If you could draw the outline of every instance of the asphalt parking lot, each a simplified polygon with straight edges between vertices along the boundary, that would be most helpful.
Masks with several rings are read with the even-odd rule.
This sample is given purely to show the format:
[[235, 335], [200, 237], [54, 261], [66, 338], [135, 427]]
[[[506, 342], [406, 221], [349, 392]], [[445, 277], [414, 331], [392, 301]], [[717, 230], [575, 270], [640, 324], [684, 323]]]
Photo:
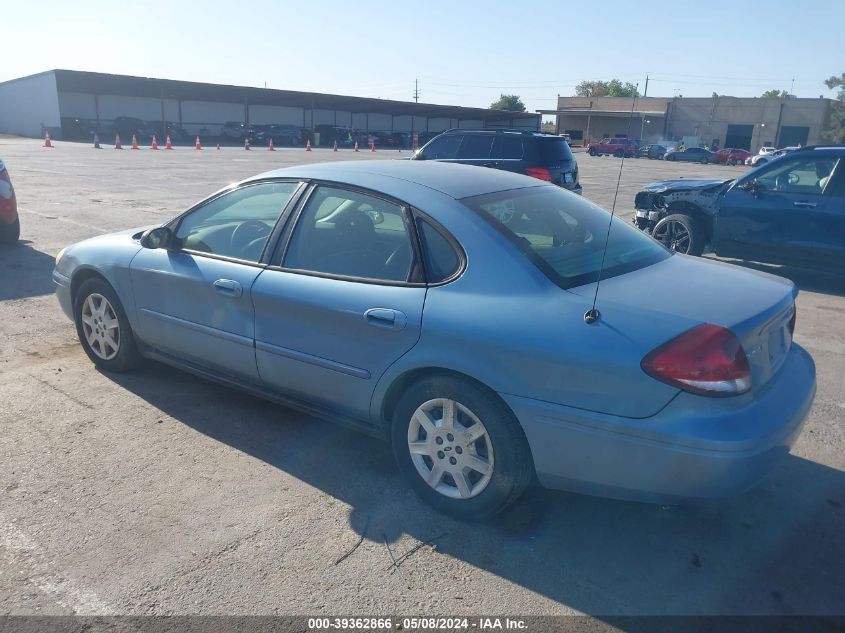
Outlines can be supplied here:
[[[407, 615], [584, 614], [598, 616], [653, 614], [844, 614], [845, 601], [845, 280], [800, 269], [752, 266], [791, 277], [800, 287], [796, 340], [815, 356], [819, 394], [793, 455], [759, 487], [736, 499], [665, 508], [535, 489], [496, 522], [468, 525], [445, 518], [419, 502], [400, 477], [386, 444], [151, 362], [130, 375], [104, 375], [93, 368], [51, 292], [54, 257], [63, 246], [100, 233], [163, 221], [216, 189], [254, 173], [305, 161], [393, 159], [407, 154], [295, 149], [124, 151], [64, 143], [51, 150], [36, 141], [0, 137], [0, 152], [16, 187], [22, 227], [22, 243], [0, 251], [0, 461], [0, 614], [403, 614]], [[732, 177], [747, 168], [626, 159], [616, 210], [630, 219], [634, 194], [645, 182], [672, 177]], [[620, 160], [578, 154], [584, 196], [608, 208], [612, 203]]]

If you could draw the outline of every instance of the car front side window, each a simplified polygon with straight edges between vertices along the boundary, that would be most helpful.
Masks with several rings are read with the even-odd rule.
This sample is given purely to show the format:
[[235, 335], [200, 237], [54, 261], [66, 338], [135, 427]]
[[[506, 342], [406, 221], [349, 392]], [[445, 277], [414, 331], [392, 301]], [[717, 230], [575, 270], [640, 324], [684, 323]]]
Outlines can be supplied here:
[[419, 158], [431, 160], [441, 159], [456, 159], [463, 135], [446, 135], [432, 140], [422, 151]]
[[299, 186], [299, 182], [275, 182], [247, 185], [215, 198], [184, 216], [179, 222], [176, 232], [176, 236], [185, 250], [255, 262], [259, 260], [274, 227], [286, 206]]

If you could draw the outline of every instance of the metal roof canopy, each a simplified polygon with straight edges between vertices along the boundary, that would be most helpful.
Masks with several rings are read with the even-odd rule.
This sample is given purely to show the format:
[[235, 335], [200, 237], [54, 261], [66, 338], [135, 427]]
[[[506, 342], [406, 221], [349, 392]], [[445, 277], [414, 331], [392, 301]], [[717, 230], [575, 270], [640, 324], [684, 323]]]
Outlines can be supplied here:
[[567, 108], [569, 109], [545, 110], [537, 110], [536, 112], [542, 115], [575, 115], [596, 116], [615, 117], [622, 118], [631, 117], [635, 118], [654, 117], [666, 117], [665, 111], [621, 110], [606, 110], [583, 108]]
[[540, 125], [537, 114], [457, 106], [407, 102], [372, 98], [205, 83], [110, 74], [93, 72], [56, 69], [55, 74], [58, 91], [172, 99], [191, 101], [210, 101], [240, 103], [246, 102], [250, 105], [273, 105], [314, 109], [391, 114], [395, 116], [408, 115], [433, 118], [438, 117], [464, 120], [473, 119], [487, 122], [535, 119]]

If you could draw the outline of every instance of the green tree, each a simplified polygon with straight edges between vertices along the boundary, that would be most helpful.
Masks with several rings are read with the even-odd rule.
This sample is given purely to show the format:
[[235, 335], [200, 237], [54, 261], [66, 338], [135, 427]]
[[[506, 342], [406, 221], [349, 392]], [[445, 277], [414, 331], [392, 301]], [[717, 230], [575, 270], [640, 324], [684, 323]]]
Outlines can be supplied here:
[[583, 81], [576, 86], [576, 96], [587, 97], [599, 97], [603, 96], [620, 97], [636, 97], [641, 96], [636, 85], [630, 82], [623, 82], [615, 78], [608, 81], [598, 80], [587, 80]]
[[836, 143], [845, 143], [845, 73], [842, 73], [839, 77], [833, 76], [824, 82], [829, 89], [839, 88], [836, 99], [831, 108], [828, 124], [822, 134], [823, 137]]
[[526, 112], [526, 107], [518, 95], [509, 95], [501, 94], [499, 99], [490, 105], [490, 109], [498, 110], [502, 110], [514, 112]]
[[763, 98], [786, 98], [792, 96], [785, 90], [770, 89], [763, 92], [761, 96]]

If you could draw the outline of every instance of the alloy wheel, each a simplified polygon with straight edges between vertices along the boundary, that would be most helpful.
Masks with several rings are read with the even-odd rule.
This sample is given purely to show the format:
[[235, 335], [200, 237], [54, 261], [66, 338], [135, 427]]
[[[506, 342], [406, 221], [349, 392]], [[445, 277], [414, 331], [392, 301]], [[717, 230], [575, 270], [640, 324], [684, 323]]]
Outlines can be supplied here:
[[458, 499], [467, 499], [477, 496], [487, 487], [493, 475], [494, 461], [493, 447], [487, 430], [482, 421], [465, 406], [452, 399], [436, 398], [421, 404], [414, 413], [408, 428], [407, 442], [411, 460], [419, 476], [432, 488], [446, 497]]
[[83, 333], [90, 348], [98, 357], [104, 360], [112, 360], [117, 354], [120, 347], [120, 328], [116, 312], [110, 303], [103, 295], [96, 293], [91, 293], [85, 300], [82, 307], [81, 317]]
[[683, 223], [675, 221], [668, 221], [654, 231], [653, 237], [675, 252], [679, 252], [685, 254], [689, 252], [691, 241], [691, 236], [689, 231]]

